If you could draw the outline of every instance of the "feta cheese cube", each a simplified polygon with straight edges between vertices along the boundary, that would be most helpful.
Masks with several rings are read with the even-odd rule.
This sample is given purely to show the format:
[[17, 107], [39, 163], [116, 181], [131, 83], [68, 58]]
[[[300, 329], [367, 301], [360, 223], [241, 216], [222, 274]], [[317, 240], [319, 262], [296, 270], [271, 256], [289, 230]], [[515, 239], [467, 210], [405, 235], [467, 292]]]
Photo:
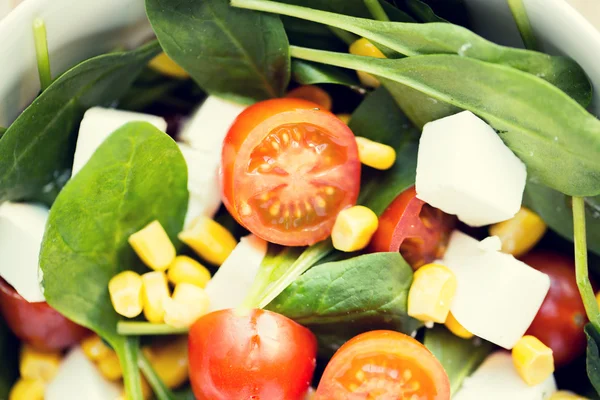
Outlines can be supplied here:
[[45, 301], [41, 285], [42, 275], [38, 258], [47, 220], [48, 216], [48, 209], [42, 205], [6, 202], [0, 205], [0, 276], [6, 280], [27, 302], [41, 302]]
[[539, 309], [550, 287], [550, 280], [548, 276], [532, 268], [510, 255], [499, 252], [496, 240], [489, 238], [481, 242], [459, 231], [453, 231], [442, 263], [453, 271], [457, 280], [457, 289], [451, 307], [451, 311], [456, 320], [467, 330], [480, 337], [506, 349], [511, 349], [528, 329]]
[[205, 289], [210, 299], [209, 311], [213, 311], [231, 308], [236, 308], [240, 306], [248, 294], [261, 264], [267, 252], [267, 242], [253, 235], [250, 235], [242, 238], [231, 254], [219, 268], [213, 277], [208, 283]]
[[86, 164], [97, 149], [109, 135], [126, 123], [136, 121], [144, 121], [152, 124], [165, 133], [168, 125], [163, 118], [147, 114], [98, 107], [94, 107], [87, 110], [80, 125], [74, 158], [72, 173], [73, 177]]
[[466, 378], [460, 390], [453, 396], [453, 400], [504, 400], [508, 399], [513, 400], [545, 400], [550, 398], [552, 394], [556, 392], [556, 384], [553, 374], [543, 382], [535, 386], [528, 386], [520, 377], [515, 370], [510, 353], [499, 351], [488, 356], [481, 365], [470, 377]]
[[483, 121], [469, 111], [463, 112], [428, 123], [424, 126], [419, 146], [416, 179], [416, 190], [418, 198], [447, 213], [457, 215], [460, 220], [469, 225], [477, 227], [492, 224], [512, 218], [520, 209], [527, 174], [525, 166], [503, 142], [493, 129]]

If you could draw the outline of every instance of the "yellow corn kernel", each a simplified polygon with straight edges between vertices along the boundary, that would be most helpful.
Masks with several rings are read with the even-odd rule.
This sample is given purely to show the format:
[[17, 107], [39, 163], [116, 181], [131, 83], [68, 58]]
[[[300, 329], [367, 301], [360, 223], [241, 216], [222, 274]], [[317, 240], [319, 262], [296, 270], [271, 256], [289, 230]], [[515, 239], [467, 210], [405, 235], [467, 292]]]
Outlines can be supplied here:
[[331, 236], [334, 248], [341, 251], [348, 252], [357, 251], [366, 247], [369, 243], [371, 238], [378, 228], [378, 217], [373, 211], [366, 207], [362, 206], [354, 206], [341, 211], [338, 215], [332, 230]]
[[165, 301], [165, 313], [164, 322], [169, 325], [178, 328], [190, 327], [195, 321], [208, 312], [209, 304], [209, 298], [204, 289], [189, 283], [179, 283], [175, 288], [172, 298]]
[[163, 52], [158, 55], [152, 59], [149, 63], [150, 68], [165, 75], [170, 77], [184, 79], [189, 78], [189, 74], [166, 54]]
[[502, 244], [502, 251], [511, 255], [518, 257], [526, 253], [534, 247], [543, 237], [547, 229], [547, 227], [543, 220], [534, 212], [524, 207], [522, 207], [518, 213], [511, 219], [492, 225], [489, 230], [490, 235], [500, 237]]
[[142, 311], [142, 292], [143, 282], [140, 275], [132, 271], [123, 271], [112, 278], [109, 282], [109, 291], [113, 307], [118, 314], [129, 318], [133, 318], [139, 315]]
[[444, 323], [447, 319], [452, 301], [456, 292], [457, 282], [454, 273], [448, 268], [442, 265], [433, 263], [422, 266], [414, 273], [413, 280], [408, 296], [408, 314], [417, 319], [427, 322], [432, 321], [438, 323]]
[[363, 137], [355, 137], [358, 148], [359, 160], [364, 164], [375, 169], [384, 170], [391, 168], [394, 164], [396, 160], [396, 152], [393, 147], [380, 143], [372, 141]]
[[[351, 54], [378, 58], [386, 58], [385, 56], [378, 48], [365, 38], [361, 38], [350, 45], [349, 51]], [[380, 83], [378, 79], [372, 75], [362, 71], [357, 71], [358, 78], [364, 86], [375, 88], [380, 86]]]
[[164, 343], [157, 344], [144, 348], [143, 351], [155, 371], [167, 387], [173, 389], [182, 385], [188, 378], [188, 370], [189, 366], [188, 359], [188, 341], [186, 336], [180, 336], [175, 340]]
[[304, 85], [296, 88], [287, 93], [286, 97], [292, 98], [296, 98], [306, 100], [314, 103], [318, 105], [323, 109], [330, 111], [332, 107], [332, 98], [326, 91], [319, 87], [314, 85]]
[[110, 354], [113, 350], [104, 343], [101, 338], [97, 335], [92, 335], [82, 340], [81, 345], [82, 349], [84, 353], [91, 362], [96, 362], [102, 359]]
[[169, 298], [170, 294], [166, 274], [160, 271], [153, 271], [142, 275], [143, 284], [142, 291], [143, 309], [144, 315], [149, 322], [156, 323], [162, 323], [164, 318], [164, 301]]
[[552, 396], [548, 399], [551, 400], [588, 400], [587, 398], [583, 397], [571, 392], [567, 391], [558, 391], [551, 395]]
[[97, 366], [102, 375], [107, 379], [111, 381], [116, 381], [122, 378], [123, 374], [117, 354], [112, 350], [107, 356], [98, 361]]
[[514, 365], [518, 373], [525, 382], [530, 386], [534, 386], [539, 384], [546, 380], [554, 371], [554, 363], [552, 350], [535, 337], [530, 335], [526, 335], [521, 338], [512, 349], [512, 357]]
[[10, 392], [9, 396], [9, 400], [43, 400], [44, 396], [45, 386], [43, 381], [31, 379], [19, 379], [13, 386]]
[[130, 244], [142, 261], [151, 268], [157, 271], [165, 271], [175, 258], [176, 252], [175, 248], [166, 232], [159, 221], [155, 220], [139, 231], [131, 235], [128, 240]]
[[211, 275], [208, 269], [195, 260], [187, 256], [177, 256], [170, 268], [168, 270], [168, 280], [175, 285], [185, 282], [193, 284], [202, 288], [204, 288], [211, 278]]
[[351, 114], [343, 113], [345, 114], [336, 114], [336, 115], [338, 118], [339, 119], [346, 124], [349, 124], [351, 118]]
[[455, 318], [451, 312], [449, 312], [447, 318], [445, 322], [445, 326], [456, 336], [464, 339], [468, 339], [473, 338], [474, 334], [470, 332], [459, 323]]
[[217, 222], [204, 216], [199, 216], [192, 222], [188, 228], [179, 234], [179, 239], [195, 251], [201, 257], [212, 264], [221, 265], [237, 245], [237, 241], [229, 231]]
[[600, 309], [600, 293], [599, 291], [596, 295], [596, 300], [598, 304], [598, 305]]
[[60, 352], [42, 352], [34, 349], [27, 345], [23, 345], [20, 355], [19, 369], [21, 378], [31, 380], [39, 380], [43, 382], [48, 382], [54, 378], [58, 370], [62, 356]]

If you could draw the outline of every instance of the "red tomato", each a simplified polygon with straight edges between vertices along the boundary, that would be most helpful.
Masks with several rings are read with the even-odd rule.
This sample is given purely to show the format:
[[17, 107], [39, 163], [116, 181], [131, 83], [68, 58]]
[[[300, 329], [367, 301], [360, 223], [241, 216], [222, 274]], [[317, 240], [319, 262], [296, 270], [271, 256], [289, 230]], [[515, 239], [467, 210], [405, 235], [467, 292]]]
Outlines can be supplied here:
[[313, 334], [307, 329], [282, 315], [267, 311], [255, 309], [242, 314], [232, 310], [223, 310], [214, 312], [200, 318], [192, 327], [189, 334], [190, 381], [196, 398], [200, 400], [269, 400], [280, 399], [291, 400], [302, 399], [308, 388], [315, 368], [317, 343]]
[[320, 108], [317, 104], [300, 99], [284, 98], [260, 102], [246, 109], [235, 121], [224, 140], [221, 173], [223, 200], [229, 212], [243, 225], [254, 234], [270, 242], [292, 246], [301, 246], [313, 244], [329, 236], [338, 212], [356, 203], [360, 185], [360, 164], [356, 142], [351, 130], [333, 114]]
[[372, 331], [357, 336], [346, 343], [338, 350], [327, 366], [317, 389], [315, 400], [344, 400], [377, 399], [410, 400], [414, 399], [429, 400], [450, 400], [450, 386], [449, 379], [443, 367], [425, 346], [409, 336], [393, 331]]
[[400, 252], [404, 258], [414, 269], [440, 258], [444, 254], [450, 234], [455, 225], [455, 218], [437, 209], [430, 206], [423, 201], [417, 198], [415, 188], [411, 187], [399, 195], [382, 214], [379, 220], [379, 226], [371, 241], [370, 249], [374, 252]]
[[80, 326], [71, 321], [49, 306], [46, 302], [34, 303], [29, 303], [12, 288], [7, 282], [0, 278], [0, 310], [9, 327], [18, 338], [36, 348], [43, 351], [63, 350], [77, 343], [91, 332]]
[[586, 338], [583, 328], [587, 321], [585, 309], [578, 290], [575, 274], [575, 265], [573, 260], [565, 255], [548, 251], [534, 251], [523, 257], [522, 261], [534, 268], [550, 276], [551, 286], [545, 299], [534, 320], [526, 333], [534, 336], [552, 349], [556, 366], [565, 365], [582, 355], [586, 347]]

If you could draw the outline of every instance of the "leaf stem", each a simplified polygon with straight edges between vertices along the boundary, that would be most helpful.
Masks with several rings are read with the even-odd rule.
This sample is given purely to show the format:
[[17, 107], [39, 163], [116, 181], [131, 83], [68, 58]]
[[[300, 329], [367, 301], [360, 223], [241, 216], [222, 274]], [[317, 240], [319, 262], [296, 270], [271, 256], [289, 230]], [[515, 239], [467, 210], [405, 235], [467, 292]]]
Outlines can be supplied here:
[[123, 381], [125, 386], [126, 398], [130, 400], [143, 400], [141, 381], [138, 364], [139, 346], [139, 337], [128, 337], [119, 345], [113, 347], [117, 353], [123, 372]]
[[536, 39], [529, 19], [524, 5], [523, 0], [507, 0], [508, 4], [518, 28], [518, 29], [526, 48], [531, 50], [535, 50], [539, 47]]
[[160, 377], [155, 371], [149, 361], [142, 352], [139, 352], [138, 360], [138, 364], [140, 369], [148, 382], [152, 388], [157, 400], [173, 400], [177, 398], [175, 394], [168, 388], [166, 386]]
[[128, 336], [164, 335], [177, 335], [186, 334], [190, 330], [187, 328], [176, 328], [166, 324], [158, 324], [147, 322], [125, 321], [120, 321], [117, 325], [117, 333], [121, 335]]
[[34, 39], [35, 45], [39, 78], [42, 92], [52, 83], [51, 71], [48, 49], [46, 27], [44, 21], [40, 18], [36, 18], [33, 22]]
[[584, 304], [588, 318], [596, 330], [600, 332], [600, 311], [589, 279], [588, 272], [586, 233], [585, 208], [584, 198], [580, 197], [573, 197], [572, 201], [574, 232], [575, 257], [576, 279], [580, 294]]
[[385, 21], [389, 22], [390, 20], [380, 3], [379, 0], [364, 0], [364, 3], [367, 8], [375, 20], [381, 21]]

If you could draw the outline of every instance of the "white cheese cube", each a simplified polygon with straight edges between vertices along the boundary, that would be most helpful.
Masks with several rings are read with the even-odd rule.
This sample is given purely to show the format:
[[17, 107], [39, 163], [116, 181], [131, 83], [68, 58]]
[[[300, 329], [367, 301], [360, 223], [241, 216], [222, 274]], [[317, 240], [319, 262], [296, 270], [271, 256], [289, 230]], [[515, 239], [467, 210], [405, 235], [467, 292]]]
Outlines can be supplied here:
[[47, 220], [48, 216], [48, 209], [42, 205], [6, 202], [0, 205], [0, 274], [27, 302], [41, 302], [45, 301], [41, 285], [42, 275], [38, 258]]
[[206, 292], [210, 299], [210, 311], [232, 308], [236, 308], [240, 306], [248, 294], [261, 264], [267, 252], [267, 242], [253, 235], [250, 235], [242, 238], [231, 254], [219, 268], [206, 287]]
[[167, 127], [167, 123], [163, 118], [152, 115], [99, 107], [94, 107], [87, 110], [80, 125], [74, 158], [72, 172], [72, 176], [79, 172], [88, 161], [97, 149], [111, 133], [127, 123], [137, 121], [144, 121], [152, 124], [165, 133]]
[[556, 392], [556, 383], [553, 375], [543, 382], [535, 386], [528, 386], [520, 377], [515, 370], [510, 353], [500, 351], [490, 355], [470, 377], [466, 378], [460, 390], [453, 396], [453, 400], [544, 400], [550, 398], [552, 394]]
[[511, 349], [528, 329], [539, 309], [550, 287], [550, 280], [548, 276], [530, 267], [512, 256], [498, 251], [497, 240], [489, 238], [481, 242], [459, 231], [454, 231], [451, 236], [448, 247], [442, 262], [455, 273], [457, 281], [457, 290], [451, 306], [451, 311], [456, 320], [469, 331], [478, 336], [506, 349]]
[[424, 126], [419, 145], [416, 178], [416, 190], [418, 198], [447, 213], [457, 215], [460, 220], [471, 226], [483, 226], [503, 221], [511, 218], [519, 211], [526, 180], [526, 168], [522, 161], [514, 155], [490, 126], [469, 111], [465, 111], [455, 115], [430, 122]]
[[213, 96], [209, 96], [193, 115], [180, 134], [179, 139], [185, 142], [195, 149], [220, 155], [223, 141], [235, 119], [247, 106], [235, 103]]
[[44, 400], [114, 400], [120, 397], [123, 390], [122, 385], [110, 381], [103, 377], [95, 365], [86, 356], [79, 346], [72, 349], [63, 360], [56, 375], [46, 388]]

